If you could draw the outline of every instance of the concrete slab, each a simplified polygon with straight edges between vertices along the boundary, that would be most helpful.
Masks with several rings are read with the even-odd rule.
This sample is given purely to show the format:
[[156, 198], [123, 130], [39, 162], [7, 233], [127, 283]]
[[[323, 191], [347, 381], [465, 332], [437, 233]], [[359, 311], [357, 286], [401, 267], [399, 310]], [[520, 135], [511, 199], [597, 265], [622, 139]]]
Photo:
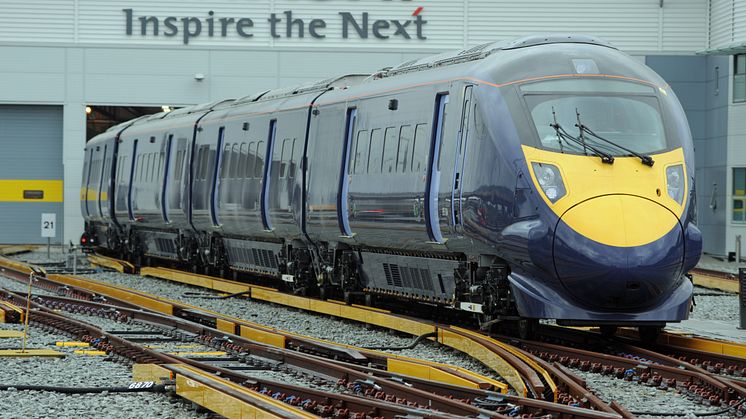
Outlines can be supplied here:
[[0, 358], [5, 357], [24, 357], [28, 358], [33, 357], [65, 357], [66, 354], [49, 349], [27, 349], [24, 351], [20, 349], [4, 349], [0, 351]]
[[689, 319], [677, 324], [670, 324], [666, 326], [666, 331], [690, 333], [697, 336], [746, 344], [746, 330], [737, 328], [736, 324], [713, 320], [705, 320]]
[[738, 263], [732, 262], [708, 255], [702, 255], [702, 256], [697, 266], [698, 268], [734, 274], [737, 274], [739, 268], [746, 268], [746, 262]]

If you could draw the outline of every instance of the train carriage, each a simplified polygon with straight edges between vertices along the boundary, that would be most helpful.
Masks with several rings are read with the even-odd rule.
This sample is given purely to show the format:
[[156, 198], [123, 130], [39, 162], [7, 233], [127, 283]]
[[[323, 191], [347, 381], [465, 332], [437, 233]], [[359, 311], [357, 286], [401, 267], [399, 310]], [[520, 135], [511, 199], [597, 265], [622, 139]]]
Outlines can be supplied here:
[[586, 36], [532, 36], [411, 61], [370, 75], [352, 75], [146, 117], [114, 127], [87, 143], [81, 208], [86, 219], [86, 234], [98, 237], [103, 248], [127, 258], [156, 257], [215, 272], [247, 272], [281, 279], [294, 291], [352, 298], [379, 296], [474, 312], [485, 321], [552, 318], [568, 324], [635, 325], [651, 329], [688, 317], [692, 287], [684, 274], [698, 262], [702, 238], [695, 224], [692, 140], [683, 111], [670, 87], [650, 69], [602, 41]]

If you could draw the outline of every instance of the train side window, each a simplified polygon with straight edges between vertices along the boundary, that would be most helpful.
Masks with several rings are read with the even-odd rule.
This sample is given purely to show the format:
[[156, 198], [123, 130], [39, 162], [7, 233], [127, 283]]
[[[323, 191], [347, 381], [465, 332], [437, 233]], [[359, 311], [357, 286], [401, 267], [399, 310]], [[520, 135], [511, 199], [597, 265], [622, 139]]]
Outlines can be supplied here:
[[264, 141], [259, 141], [257, 144], [256, 153], [256, 157], [254, 171], [254, 178], [262, 178], [263, 174], [264, 158], [263, 160]]
[[369, 143], [369, 136], [367, 130], [362, 130], [358, 132], [354, 154], [354, 174], [361, 174], [366, 172], [367, 166], [367, 162]]
[[381, 173], [382, 162], [383, 145], [381, 129], [373, 129], [371, 132], [369, 153], [367, 171], [372, 174]]
[[204, 145], [199, 148], [197, 159], [198, 165], [197, 172], [198, 174], [197, 178], [200, 180], [205, 180], [207, 177], [207, 164], [208, 152], [209, 146]]
[[175, 164], [173, 170], [174, 170], [174, 174], [173, 176], [175, 181], [180, 181], [181, 179], [181, 167], [183, 159], [184, 152], [181, 150], [177, 150], [176, 155]]
[[396, 163], [398, 143], [398, 128], [394, 127], [389, 127], [385, 129], [382, 171], [384, 173], [393, 173], [396, 169]]
[[407, 170], [407, 164], [410, 159], [410, 144], [412, 143], [413, 135], [413, 130], [411, 125], [405, 125], [400, 128], [398, 145], [396, 171], [400, 173], [405, 173]]
[[288, 176], [291, 180], [295, 175], [295, 143], [296, 139], [294, 137], [292, 141], [290, 144], [290, 155], [288, 158]]
[[230, 161], [230, 155], [229, 157], [230, 149], [230, 144], [226, 144], [224, 147], [223, 152], [222, 165], [220, 169], [220, 179], [224, 179], [228, 177], [229, 166], [228, 165]]
[[256, 157], [256, 142], [251, 141], [248, 146], [248, 154], [246, 158], [246, 161], [244, 169], [244, 177], [249, 179], [254, 177], [254, 169]]
[[157, 153], [151, 153], [150, 169], [149, 176], [149, 182], [155, 181], [156, 177], [157, 157]]
[[285, 178], [287, 174], [287, 161], [289, 157], [288, 155], [290, 152], [289, 148], [290, 146], [290, 139], [284, 139], [282, 145], [280, 156], [280, 173], [279, 178]]
[[233, 179], [234, 178], [238, 178], [239, 161], [240, 157], [239, 151], [239, 147], [238, 143], [234, 143], [231, 148], [230, 159], [230, 166], [229, 177]]
[[429, 145], [429, 138], [430, 134], [428, 124], [418, 124], [415, 128], [414, 146], [412, 156], [411, 170], [415, 172], [423, 172], [427, 170], [427, 164]]
[[156, 174], [156, 179], [159, 184], [162, 180], [163, 176], [162, 170], [163, 172], [163, 165], [165, 156], [165, 152], [161, 151], [158, 155], [158, 162]]
[[248, 143], [242, 142], [239, 148], [239, 154], [237, 157], [237, 178], [246, 178], [246, 163], [247, 159]]

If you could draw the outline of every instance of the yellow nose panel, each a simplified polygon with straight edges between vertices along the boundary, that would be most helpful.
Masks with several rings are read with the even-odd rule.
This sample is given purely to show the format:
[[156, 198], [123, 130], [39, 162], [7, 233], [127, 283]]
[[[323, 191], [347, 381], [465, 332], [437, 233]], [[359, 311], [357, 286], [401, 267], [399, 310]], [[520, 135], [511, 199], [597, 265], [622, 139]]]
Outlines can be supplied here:
[[609, 246], [628, 247], [645, 245], [661, 238], [677, 225], [678, 221], [675, 215], [669, 210], [661, 205], [644, 198], [630, 195], [607, 195], [591, 199], [574, 206], [563, 215], [562, 221], [575, 231], [589, 239]]

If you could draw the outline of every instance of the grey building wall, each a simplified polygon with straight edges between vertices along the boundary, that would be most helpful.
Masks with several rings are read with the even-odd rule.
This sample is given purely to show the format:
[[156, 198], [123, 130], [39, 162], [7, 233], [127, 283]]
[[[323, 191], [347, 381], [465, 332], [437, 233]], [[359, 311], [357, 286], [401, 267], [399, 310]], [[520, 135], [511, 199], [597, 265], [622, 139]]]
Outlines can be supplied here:
[[646, 56], [646, 64], [662, 76], [670, 85], [680, 100], [689, 121], [695, 148], [698, 225], [702, 231], [705, 253], [724, 254], [726, 209], [727, 137], [728, 93], [728, 57], [714, 56]]

